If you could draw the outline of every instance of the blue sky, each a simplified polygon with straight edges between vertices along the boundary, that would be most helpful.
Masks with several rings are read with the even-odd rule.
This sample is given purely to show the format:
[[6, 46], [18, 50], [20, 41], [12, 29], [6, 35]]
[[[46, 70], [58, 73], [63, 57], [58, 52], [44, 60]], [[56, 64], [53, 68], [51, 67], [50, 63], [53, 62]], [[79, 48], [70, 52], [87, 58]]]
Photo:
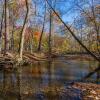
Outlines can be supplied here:
[[[73, 11], [74, 0], [55, 0], [57, 1], [55, 7], [56, 10], [59, 11], [60, 14], [62, 18], [65, 22], [72, 23], [75, 17], [78, 16], [77, 12]], [[38, 3], [37, 9], [37, 13], [38, 13], [42, 16], [43, 16], [44, 6], [43, 2], [40, 1], [42, 0], [38, 0], [37, 5]], [[20, 26], [23, 22], [22, 18], [21, 20], [20, 18], [17, 22], [17, 24], [20, 24]], [[36, 0], [32, 0], [32, 6], [35, 6], [34, 5], [34, 1]], [[40, 2], [41, 2], [41, 3], [40, 4]], [[34, 8], [35, 7], [33, 7], [33, 8]], [[33, 17], [34, 17], [34, 16], [33, 15]]]
[[[64, 21], [65, 22], [71, 24], [78, 15], [79, 17], [79, 13], [75, 8], [75, 4], [77, 0], [56, 0], [56, 3], [55, 8], [57, 12], [59, 12], [60, 15]], [[43, 0], [32, 0], [32, 7], [34, 10], [34, 2], [35, 2], [39, 5], [36, 7], [37, 13], [38, 13], [42, 16], [43, 16], [44, 8], [44, 4]], [[23, 23], [24, 18], [19, 18], [16, 23], [18, 25], [22, 25]], [[80, 5], [81, 3], [82, 5], [82, 1], [86, 1], [86, 2], [91, 0], [79, 0], [81, 1]], [[42, 19], [37, 18], [35, 19], [40, 21], [41, 20], [44, 20]], [[98, 3], [100, 3], [98, 1], [100, 0], [93, 0]], [[31, 19], [32, 21], [34, 18], [34, 16], [32, 16]], [[47, 0], [49, 1], [51, 0]], [[3, 0], [0, 0], [1, 1]], [[54, 7], [54, 4], [53, 5]]]

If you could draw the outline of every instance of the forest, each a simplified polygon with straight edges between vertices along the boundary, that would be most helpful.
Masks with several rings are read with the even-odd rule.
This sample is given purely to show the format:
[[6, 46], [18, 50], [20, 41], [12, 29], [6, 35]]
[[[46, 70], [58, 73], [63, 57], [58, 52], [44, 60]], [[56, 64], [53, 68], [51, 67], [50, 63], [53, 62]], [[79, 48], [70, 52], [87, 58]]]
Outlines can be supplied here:
[[0, 0], [0, 99], [10, 100], [14, 100], [18, 99], [19, 100], [100, 100], [100, 1], [98, 0]]

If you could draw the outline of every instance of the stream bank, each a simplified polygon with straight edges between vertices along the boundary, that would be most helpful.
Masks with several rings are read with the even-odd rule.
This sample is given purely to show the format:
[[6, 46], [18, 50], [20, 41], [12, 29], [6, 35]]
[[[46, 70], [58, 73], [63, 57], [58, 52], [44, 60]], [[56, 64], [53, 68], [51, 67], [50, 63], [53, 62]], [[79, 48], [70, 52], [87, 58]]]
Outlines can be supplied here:
[[[18, 56], [12, 56], [9, 54], [5, 56], [5, 60], [3, 59], [2, 58], [0, 59], [5, 61], [2, 62], [4, 62], [3, 69], [0, 70], [0, 99], [5, 98], [8, 100], [16, 100], [16, 99], [20, 98], [23, 100], [28, 100], [26, 99], [33, 100], [99, 100], [100, 98], [100, 70], [96, 71], [91, 75], [88, 74], [92, 72], [97, 68], [98, 68], [98, 62], [97, 62], [93, 60], [86, 60], [82, 58], [82, 60], [79, 56], [77, 60], [76, 58], [75, 60], [76, 56], [68, 55], [65, 57], [60, 56], [58, 57], [52, 57], [52, 60], [48, 60], [48, 56], [46, 56], [43, 54], [36, 54], [38, 53], [30, 54], [27, 53], [23, 54], [29, 58], [26, 59], [23, 57], [24, 60], [27, 60], [28, 63], [25, 62], [23, 65], [17, 67], [16, 68], [14, 63], [8, 63], [10, 64], [6, 63], [9, 62], [9, 59], [15, 59], [14, 60], [16, 64], [16, 62], [15, 58]], [[74, 59], [68, 59], [72, 57], [74, 57]], [[85, 76], [86, 79], [82, 80]]]

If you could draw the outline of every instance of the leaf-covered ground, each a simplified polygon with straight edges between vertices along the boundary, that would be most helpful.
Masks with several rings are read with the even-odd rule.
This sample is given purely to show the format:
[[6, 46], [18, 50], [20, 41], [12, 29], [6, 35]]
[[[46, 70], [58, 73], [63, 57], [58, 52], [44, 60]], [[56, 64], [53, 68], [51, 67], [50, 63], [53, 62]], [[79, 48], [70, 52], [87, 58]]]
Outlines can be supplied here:
[[82, 96], [83, 100], [100, 100], [100, 85], [89, 83], [75, 83], [73, 86], [74, 88], [79, 89], [82, 91]]

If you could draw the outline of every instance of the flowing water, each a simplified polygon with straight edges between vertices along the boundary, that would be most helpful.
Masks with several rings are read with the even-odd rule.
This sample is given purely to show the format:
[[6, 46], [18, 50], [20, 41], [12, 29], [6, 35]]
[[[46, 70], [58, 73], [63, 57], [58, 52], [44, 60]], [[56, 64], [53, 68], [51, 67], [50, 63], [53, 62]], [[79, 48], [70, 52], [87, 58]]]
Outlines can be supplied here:
[[[100, 84], [100, 70], [89, 75], [94, 69], [98, 67], [98, 63], [94, 61], [87, 61], [75, 60], [71, 60], [57, 59], [50, 62], [34, 62], [34, 64], [31, 64], [27, 66], [20, 66], [20, 67], [13, 70], [1, 70], [0, 73], [0, 100], [82, 100], [76, 96], [77, 97], [71, 98], [69, 97], [62, 93], [65, 87], [65, 90], [67, 86], [70, 85], [71, 82], [76, 81], [80, 82], [81, 81], [87, 82], [91, 82], [95, 83]], [[55, 93], [59, 91], [59, 87], [60, 88], [63, 90], [58, 93]], [[79, 92], [81, 92], [77, 90], [75, 90], [73, 91]], [[84, 78], [85, 76], [85, 80]]]

